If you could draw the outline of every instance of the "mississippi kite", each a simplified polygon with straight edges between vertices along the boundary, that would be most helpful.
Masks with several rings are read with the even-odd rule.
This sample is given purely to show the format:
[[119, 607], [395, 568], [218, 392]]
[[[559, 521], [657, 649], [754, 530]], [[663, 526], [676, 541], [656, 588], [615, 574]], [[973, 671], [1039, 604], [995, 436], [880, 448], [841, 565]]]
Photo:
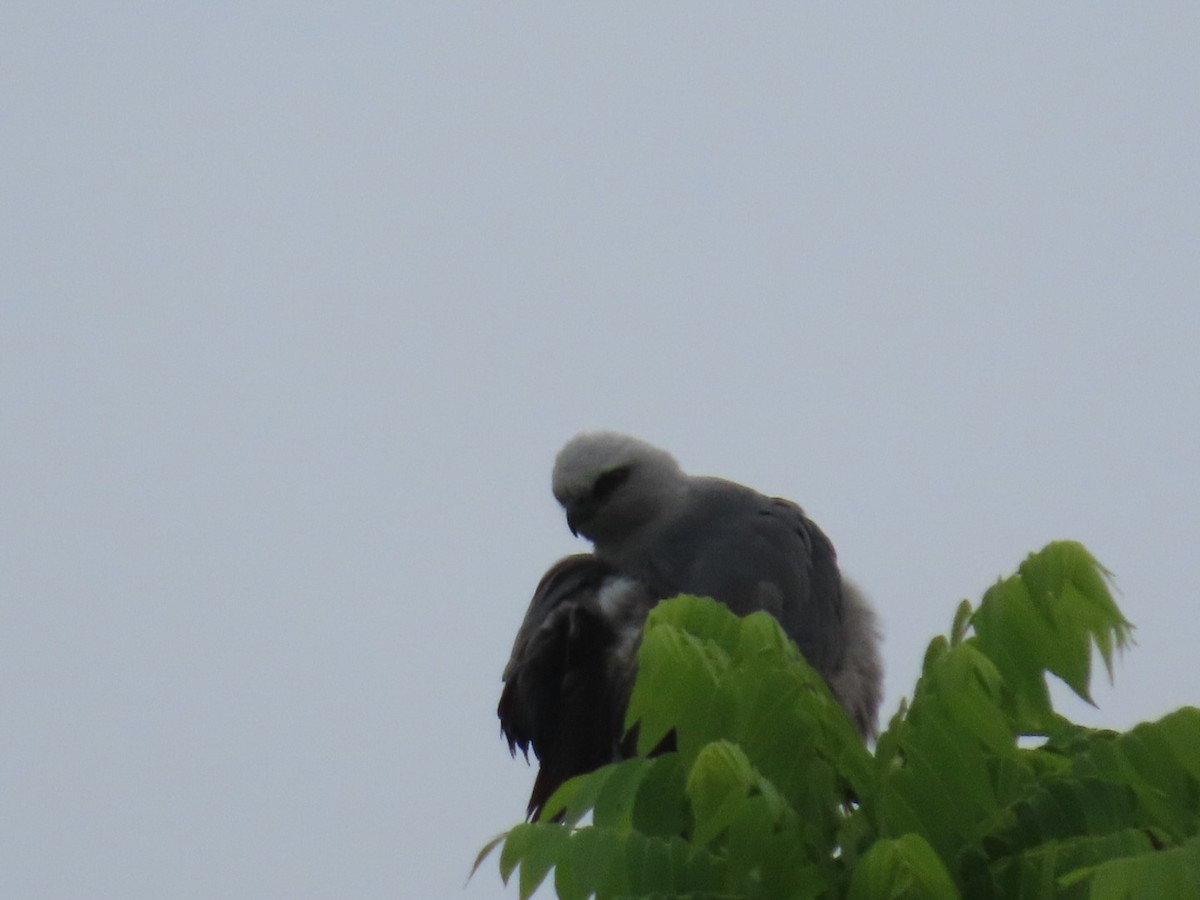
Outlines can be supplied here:
[[552, 482], [553, 493], [564, 509], [571, 531], [592, 540], [594, 552], [564, 558], [549, 570], [540, 583], [515, 641], [498, 714], [511, 750], [533, 748], [541, 764], [529, 809], [535, 819], [552, 791], [566, 779], [630, 754], [622, 720], [634, 676], [636, 646], [647, 611], [659, 600], [682, 593], [713, 597], [741, 616], [762, 609], [774, 615], [853, 720], [864, 740], [875, 735], [882, 676], [875, 614], [861, 593], [841, 576], [831, 542], [796, 504], [720, 478], [687, 476], [669, 453], [636, 438], [611, 432], [587, 432], [573, 438], [557, 455]]

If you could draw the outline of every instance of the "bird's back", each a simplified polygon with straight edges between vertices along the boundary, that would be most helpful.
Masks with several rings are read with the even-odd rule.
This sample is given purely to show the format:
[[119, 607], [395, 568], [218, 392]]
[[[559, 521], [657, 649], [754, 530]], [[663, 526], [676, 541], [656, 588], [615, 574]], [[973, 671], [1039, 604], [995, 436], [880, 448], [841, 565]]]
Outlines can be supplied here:
[[770, 498], [742, 485], [716, 478], [695, 478], [687, 501], [670, 521], [637, 543], [623, 557], [621, 566], [651, 587], [661, 598], [681, 593], [715, 597], [741, 616], [763, 609], [776, 617], [812, 666], [828, 679], [840, 666], [844, 652], [841, 578], [831, 542], [794, 502]]

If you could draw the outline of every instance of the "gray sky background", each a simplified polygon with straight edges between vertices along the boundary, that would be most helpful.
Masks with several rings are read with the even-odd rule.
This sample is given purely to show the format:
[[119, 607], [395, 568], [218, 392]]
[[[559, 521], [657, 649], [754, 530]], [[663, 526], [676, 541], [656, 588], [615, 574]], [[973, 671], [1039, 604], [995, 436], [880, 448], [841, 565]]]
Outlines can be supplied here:
[[1196, 598], [1200, 525], [1200, 8], [1197, 4], [845, 7], [840, 5], [6, 4], [0, 10], [0, 378], [0, 896], [27, 898], [270, 898], [505, 897], [493, 860], [462, 890], [476, 849], [521, 817], [533, 771], [509, 758], [494, 717], [500, 672], [533, 585], [557, 556], [577, 549], [548, 490], [553, 453], [583, 427], [627, 429], [671, 449], [690, 472], [724, 475], [799, 501], [833, 538], [845, 568], [876, 599], [886, 630], [887, 716], [912, 686], [927, 639], [948, 627], [954, 609], [1053, 537], [1079, 538], [1113, 571], [1138, 639], [1094, 709], [1067, 704], [1085, 722], [1124, 727], [1200, 699]]

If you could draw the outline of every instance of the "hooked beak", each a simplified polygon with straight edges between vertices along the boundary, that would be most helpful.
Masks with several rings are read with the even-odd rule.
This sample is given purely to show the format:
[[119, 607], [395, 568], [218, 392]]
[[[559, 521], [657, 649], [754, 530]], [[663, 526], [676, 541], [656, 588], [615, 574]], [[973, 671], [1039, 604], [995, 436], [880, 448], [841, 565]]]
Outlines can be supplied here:
[[572, 535], [578, 537], [582, 529], [595, 512], [596, 504], [587, 499], [569, 503], [565, 508], [567, 523]]

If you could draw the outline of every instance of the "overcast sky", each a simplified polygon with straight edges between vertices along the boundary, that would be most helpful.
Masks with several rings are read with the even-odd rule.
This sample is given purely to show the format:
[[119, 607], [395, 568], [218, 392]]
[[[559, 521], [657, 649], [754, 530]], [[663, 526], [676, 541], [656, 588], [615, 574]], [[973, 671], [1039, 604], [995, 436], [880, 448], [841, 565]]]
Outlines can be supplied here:
[[1200, 5], [900, 5], [853, 10], [839, 4], [3, 4], [0, 15], [0, 896], [19, 898], [508, 898], [491, 859], [463, 890], [477, 848], [521, 817], [534, 772], [508, 756], [494, 716], [501, 671], [533, 586], [556, 557], [578, 549], [548, 489], [554, 452], [579, 429], [625, 429], [669, 448], [690, 472], [723, 475], [799, 501], [836, 543], [843, 566], [876, 600], [886, 631], [886, 718], [911, 689], [928, 638], [948, 628], [954, 610], [1051, 538], [1081, 539], [1112, 571], [1138, 640], [1094, 709], [1067, 704], [1084, 722], [1123, 727], [1200, 699], [1196, 593], [1200, 578]]

